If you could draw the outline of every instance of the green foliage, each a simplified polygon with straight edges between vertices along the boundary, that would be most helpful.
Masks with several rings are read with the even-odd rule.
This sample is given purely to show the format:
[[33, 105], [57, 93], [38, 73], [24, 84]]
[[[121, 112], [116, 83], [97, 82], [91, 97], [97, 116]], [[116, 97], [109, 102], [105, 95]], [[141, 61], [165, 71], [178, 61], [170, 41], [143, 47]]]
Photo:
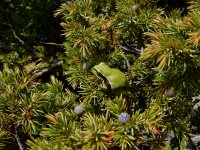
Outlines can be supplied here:
[[54, 113], [68, 105], [73, 104], [73, 102], [71, 103], [75, 98], [73, 95], [69, 97], [63, 91], [63, 85], [59, 81], [54, 78], [56, 77], [51, 77], [51, 82], [44, 85], [36, 80], [37, 78], [37, 72], [42, 68], [46, 66], [45, 64], [40, 64], [31, 63], [23, 67], [23, 70], [21, 70], [17, 67], [14, 69], [10, 69], [6, 66], [0, 73], [1, 83], [0, 90], [1, 94], [0, 103], [1, 101], [0, 108], [0, 114], [2, 119], [1, 122], [1, 126], [5, 131], [1, 133], [3, 137], [4, 133], [11, 134], [15, 131], [15, 126], [20, 125], [19, 131], [29, 135], [31, 137], [39, 134], [41, 129], [46, 123], [45, 114], [50, 113]]
[[192, 95], [199, 92], [198, 86], [200, 81], [198, 76], [199, 72], [199, 52], [197, 42], [198, 44], [198, 29], [195, 27], [198, 26], [198, 21], [197, 17], [198, 11], [196, 12], [191, 12], [186, 16], [182, 18], [173, 15], [169, 17], [159, 17], [153, 21], [155, 21], [155, 30], [147, 33], [146, 34], [151, 37], [152, 41], [147, 46], [144, 58], [150, 58], [155, 59], [156, 65], [154, 69], [159, 72], [158, 73], [156, 80], [160, 85], [159, 86], [160, 91], [164, 92], [163, 91], [171, 86], [181, 90], [184, 91], [185, 94]]
[[[199, 120], [192, 112], [195, 103], [191, 98], [199, 93], [200, 76], [199, 41], [200, 14], [198, 1], [190, 1], [187, 14], [183, 15], [181, 11], [176, 9], [167, 12], [157, 6], [160, 1], [146, 0], [105, 0], [101, 1], [89, 0], [72, 0], [64, 3], [53, 13], [56, 17], [60, 16], [62, 20], [61, 25], [64, 29], [65, 42], [63, 44], [64, 51], [55, 51], [56, 56], [46, 57], [46, 47], [39, 45], [34, 45], [34, 56], [27, 55], [23, 56], [21, 52], [28, 50], [22, 46], [15, 46], [20, 50], [1, 55], [2, 70], [0, 72], [0, 119], [0, 147], [6, 147], [7, 143], [16, 141], [19, 147], [19, 140], [27, 149], [34, 150], [40, 149], [61, 150], [105, 150], [120, 149], [124, 150], [141, 149], [186, 149], [185, 143], [191, 140], [190, 133], [199, 134], [198, 126], [193, 121], [195, 117]], [[23, 4], [28, 10], [32, 8], [34, 1]], [[61, 66], [57, 77], [51, 75], [58, 73], [54, 68]], [[35, 36], [30, 35], [30, 39], [37, 38], [38, 32]], [[31, 24], [26, 30], [29, 34], [29, 29], [33, 29]], [[37, 3], [51, 3], [38, 1]], [[59, 60], [61, 65], [55, 63]], [[102, 89], [102, 84], [107, 87]], [[35, 17], [33, 12], [33, 21]]]
[[[37, 0], [29, 1], [17, 0], [19, 1], [7, 0], [2, 0], [0, 6], [0, 11], [1, 15], [0, 19], [1, 21], [0, 26], [2, 31], [1, 34], [2, 39], [0, 44], [5, 45], [8, 49], [17, 48], [30, 48], [35, 44], [40, 42], [43, 41], [49, 40], [48, 42], [52, 41], [54, 37], [52, 36], [57, 34], [54, 29], [55, 25], [55, 19], [54, 21], [52, 16], [53, 16], [52, 12], [54, 8], [55, 9], [60, 5], [61, 1], [41, 1]], [[23, 51], [27, 51], [29, 49], [27, 49]], [[47, 30], [47, 26], [48, 28], [48, 33]]]

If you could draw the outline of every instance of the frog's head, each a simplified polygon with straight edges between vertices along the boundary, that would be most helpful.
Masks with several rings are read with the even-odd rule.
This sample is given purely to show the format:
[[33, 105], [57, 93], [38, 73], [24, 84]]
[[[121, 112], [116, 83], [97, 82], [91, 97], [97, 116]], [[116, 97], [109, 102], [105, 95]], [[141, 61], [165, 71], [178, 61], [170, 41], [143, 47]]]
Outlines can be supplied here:
[[113, 89], [112, 90], [123, 87], [126, 85], [126, 80], [127, 82], [125, 74], [119, 70], [114, 68], [111, 68], [108, 66], [103, 62], [102, 61], [99, 65], [95, 65], [92, 69], [91, 71], [99, 78], [103, 80], [104, 82], [104, 87], [106, 84], [107, 89], [109, 90]]
[[110, 73], [110, 68], [103, 62], [102, 62], [99, 64], [94, 66], [91, 70], [95, 75], [101, 78], [100, 76], [104, 76], [108, 74], [109, 71]]

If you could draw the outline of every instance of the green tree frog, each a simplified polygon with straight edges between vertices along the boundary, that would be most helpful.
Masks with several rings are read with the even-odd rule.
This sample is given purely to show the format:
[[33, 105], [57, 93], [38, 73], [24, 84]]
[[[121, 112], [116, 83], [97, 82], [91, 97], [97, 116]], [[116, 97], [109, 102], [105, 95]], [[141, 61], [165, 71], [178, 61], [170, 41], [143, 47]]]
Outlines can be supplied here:
[[108, 66], [103, 62], [102, 62], [99, 64], [94, 66], [91, 71], [98, 77], [101, 79], [103, 79], [105, 86], [104, 84], [104, 89], [105, 87], [106, 86], [108, 90], [113, 90], [118, 89], [124, 87], [128, 85], [127, 79], [124, 73], [117, 69], [113, 68], [111, 68]]

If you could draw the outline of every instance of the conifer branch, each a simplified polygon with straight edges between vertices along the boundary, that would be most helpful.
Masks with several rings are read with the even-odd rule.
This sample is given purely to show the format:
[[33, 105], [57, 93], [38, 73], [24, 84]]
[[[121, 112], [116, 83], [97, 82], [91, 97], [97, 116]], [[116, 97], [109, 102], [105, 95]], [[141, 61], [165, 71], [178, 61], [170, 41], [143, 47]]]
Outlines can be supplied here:
[[125, 59], [128, 70], [130, 68], [130, 64], [128, 59], [127, 58], [124, 54], [125, 53], [121, 52], [121, 56]]
[[63, 44], [60, 44], [51, 42], [47, 42], [44, 44], [49, 45], [51, 45], [59, 47], [64, 47]]
[[15, 127], [15, 132], [14, 136], [16, 140], [20, 150], [24, 150], [24, 148], [22, 144], [18, 135], [18, 133], [17, 129], [19, 125], [18, 123]]
[[192, 98], [193, 102], [196, 102], [191, 111], [192, 116], [194, 116], [198, 114], [200, 109], [200, 95], [193, 97]]
[[140, 50], [136, 48], [132, 47], [132, 49], [130, 49], [124, 46], [120, 45], [119, 48], [123, 51], [127, 53], [136, 54], [142, 55], [143, 53], [143, 47], [140, 49], [142, 50]]
[[200, 102], [199, 102], [197, 103], [196, 103], [193, 107], [191, 112], [193, 116], [197, 115], [199, 112], [200, 106]]
[[200, 142], [200, 135], [198, 135], [190, 134], [191, 138], [189, 138], [189, 140], [185, 142], [185, 146], [184, 150], [189, 150], [193, 149], [193, 147], [198, 145]]
[[17, 35], [11, 24], [7, 23], [1, 23], [1, 24], [9, 26], [11, 31], [12, 31], [14, 38], [18, 40], [22, 45], [25, 45], [25, 42], [18, 36]]
[[54, 68], [57, 67], [61, 66], [63, 63], [63, 61], [59, 61], [57, 62], [52, 64], [47, 68], [42, 69], [41, 71], [35, 74], [37, 77], [38, 77], [48, 72]]
[[192, 135], [193, 137], [191, 139], [193, 143], [195, 146], [199, 143], [200, 143], [200, 135]]

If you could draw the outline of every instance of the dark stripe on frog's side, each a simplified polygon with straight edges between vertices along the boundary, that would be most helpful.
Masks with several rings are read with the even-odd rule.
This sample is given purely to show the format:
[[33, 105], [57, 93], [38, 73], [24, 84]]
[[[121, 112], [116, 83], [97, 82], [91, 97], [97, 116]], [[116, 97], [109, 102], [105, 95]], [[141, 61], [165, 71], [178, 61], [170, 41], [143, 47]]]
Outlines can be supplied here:
[[95, 69], [99, 77], [101, 77], [103, 80], [105, 85], [107, 86], [108, 90], [111, 90], [112, 89], [110, 84], [108, 80], [108, 79]]

